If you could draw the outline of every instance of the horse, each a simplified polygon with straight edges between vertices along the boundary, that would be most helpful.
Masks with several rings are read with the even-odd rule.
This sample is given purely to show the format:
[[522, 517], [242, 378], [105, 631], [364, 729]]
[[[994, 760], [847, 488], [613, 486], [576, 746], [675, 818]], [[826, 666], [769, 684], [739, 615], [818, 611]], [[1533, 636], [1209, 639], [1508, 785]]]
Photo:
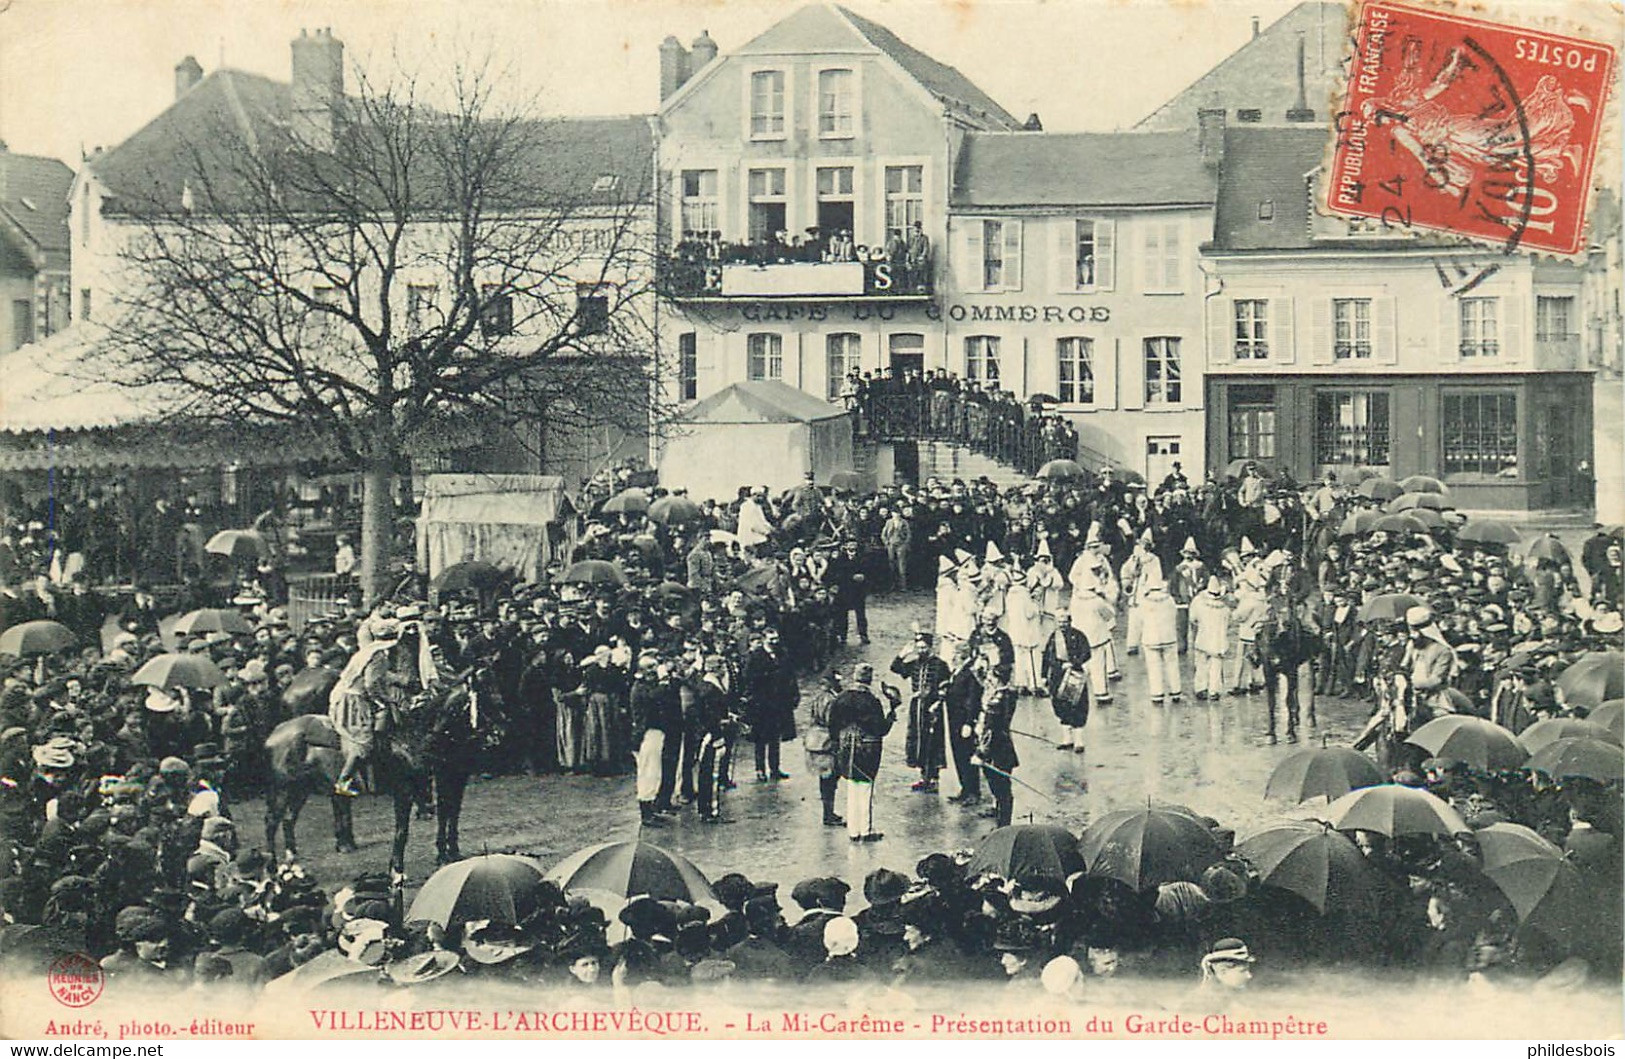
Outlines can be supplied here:
[[[1285, 680], [1285, 702], [1288, 740], [1296, 739], [1300, 708], [1298, 691], [1300, 667], [1306, 662], [1313, 662], [1320, 654], [1322, 647], [1319, 636], [1304, 625], [1293, 602], [1283, 591], [1271, 596], [1268, 615], [1259, 632], [1255, 648], [1265, 680], [1268, 717], [1268, 735], [1271, 743], [1277, 742], [1276, 709], [1281, 680]], [[1317, 722], [1312, 698], [1309, 713], [1309, 724]]]

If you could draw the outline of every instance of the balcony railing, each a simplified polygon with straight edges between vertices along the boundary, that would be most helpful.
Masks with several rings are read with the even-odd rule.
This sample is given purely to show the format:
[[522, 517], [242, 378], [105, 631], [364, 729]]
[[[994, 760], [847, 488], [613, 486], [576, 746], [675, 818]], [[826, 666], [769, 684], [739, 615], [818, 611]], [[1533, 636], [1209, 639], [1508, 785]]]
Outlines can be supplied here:
[[848, 245], [833, 251], [822, 241], [788, 244], [779, 241], [739, 244], [693, 240], [684, 242], [660, 261], [662, 291], [669, 296], [682, 299], [884, 298], [929, 297], [932, 293], [930, 263], [891, 258]]
[[1079, 459], [1080, 447], [1077, 433], [1063, 418], [1034, 412], [1027, 406], [986, 394], [953, 390], [902, 389], [869, 393], [849, 401], [855, 412], [855, 429], [859, 437], [888, 441], [940, 441], [958, 444], [1031, 475], [1050, 459]]

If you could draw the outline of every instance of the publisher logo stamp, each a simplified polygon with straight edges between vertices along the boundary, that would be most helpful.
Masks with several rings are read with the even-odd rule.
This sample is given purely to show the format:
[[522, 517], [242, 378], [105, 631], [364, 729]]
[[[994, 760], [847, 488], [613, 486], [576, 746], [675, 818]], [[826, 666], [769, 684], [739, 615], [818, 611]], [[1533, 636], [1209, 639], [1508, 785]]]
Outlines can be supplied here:
[[47, 981], [51, 994], [59, 1003], [71, 1008], [87, 1007], [100, 997], [104, 988], [105, 976], [101, 967], [87, 955], [80, 953], [73, 953], [59, 957], [50, 966], [47, 977]]
[[1417, 229], [1446, 231], [1503, 247], [1574, 255], [1584, 246], [1585, 212], [1616, 56], [1614, 48], [1602, 43], [1371, 0], [1360, 11], [1345, 103], [1335, 119], [1336, 139], [1326, 205], [1335, 214], [1370, 219], [1389, 232]]

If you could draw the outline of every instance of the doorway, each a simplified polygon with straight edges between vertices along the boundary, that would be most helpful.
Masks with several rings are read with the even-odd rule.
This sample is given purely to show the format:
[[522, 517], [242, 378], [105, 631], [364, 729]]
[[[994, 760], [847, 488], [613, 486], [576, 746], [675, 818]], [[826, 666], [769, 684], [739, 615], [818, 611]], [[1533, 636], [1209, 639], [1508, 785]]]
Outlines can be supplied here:
[[896, 377], [901, 378], [910, 372], [923, 375], [925, 363], [925, 342], [923, 334], [913, 333], [900, 333], [889, 336], [888, 364]]
[[1182, 438], [1175, 436], [1153, 436], [1146, 439], [1145, 477], [1148, 491], [1154, 492], [1157, 486], [1169, 475], [1173, 473], [1174, 464], [1181, 461]]

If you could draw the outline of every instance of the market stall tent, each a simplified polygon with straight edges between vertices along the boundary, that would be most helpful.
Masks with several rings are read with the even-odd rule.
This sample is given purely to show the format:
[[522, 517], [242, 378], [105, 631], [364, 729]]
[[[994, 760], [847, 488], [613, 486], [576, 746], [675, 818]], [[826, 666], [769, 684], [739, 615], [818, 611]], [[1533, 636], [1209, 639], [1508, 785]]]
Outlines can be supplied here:
[[516, 474], [434, 474], [427, 477], [418, 526], [417, 541], [419, 566], [431, 579], [451, 565], [472, 560], [487, 562], [512, 572], [519, 581], [540, 581], [551, 563], [567, 559], [575, 543], [574, 509], [559, 476]]
[[685, 489], [696, 499], [733, 500], [740, 485], [763, 485], [774, 493], [800, 484], [809, 469], [818, 484], [827, 485], [834, 474], [853, 469], [852, 427], [847, 411], [777, 380], [738, 382], [699, 401], [676, 420], [660, 462], [660, 485], [673, 490]]

